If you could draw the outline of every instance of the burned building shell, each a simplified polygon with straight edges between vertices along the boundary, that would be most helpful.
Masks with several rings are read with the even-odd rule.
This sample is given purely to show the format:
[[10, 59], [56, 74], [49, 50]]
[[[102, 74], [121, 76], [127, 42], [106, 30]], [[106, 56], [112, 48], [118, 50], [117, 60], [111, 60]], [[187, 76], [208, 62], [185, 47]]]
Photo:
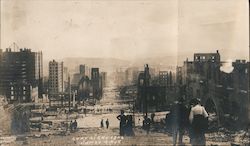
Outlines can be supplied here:
[[233, 70], [229, 73], [221, 71], [222, 64], [225, 63], [220, 60], [220, 55], [218, 51], [215, 53], [200, 53], [194, 54], [194, 61], [188, 61], [187, 59], [182, 67], [177, 67], [177, 84], [179, 92], [188, 100], [195, 98], [200, 98], [203, 104], [210, 113], [218, 115], [218, 125], [224, 124], [230, 127], [237, 125], [245, 125], [249, 119], [248, 120], [249, 108], [248, 110], [249, 104], [249, 63], [244, 60], [237, 60], [232, 63]]

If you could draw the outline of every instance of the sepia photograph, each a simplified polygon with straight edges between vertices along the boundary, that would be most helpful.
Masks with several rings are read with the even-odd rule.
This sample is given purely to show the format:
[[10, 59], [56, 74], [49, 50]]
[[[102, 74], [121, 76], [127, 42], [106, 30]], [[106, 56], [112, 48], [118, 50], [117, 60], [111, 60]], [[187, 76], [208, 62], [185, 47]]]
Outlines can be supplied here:
[[0, 0], [0, 145], [7, 146], [153, 146], [250, 146], [250, 80], [249, 9], [249, 0]]

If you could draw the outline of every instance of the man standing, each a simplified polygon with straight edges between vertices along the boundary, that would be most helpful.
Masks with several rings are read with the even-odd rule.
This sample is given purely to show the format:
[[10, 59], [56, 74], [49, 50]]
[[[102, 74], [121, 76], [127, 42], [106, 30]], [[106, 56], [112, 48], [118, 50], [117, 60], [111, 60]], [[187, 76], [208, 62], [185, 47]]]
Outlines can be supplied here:
[[192, 135], [191, 140], [191, 144], [194, 145], [206, 145], [205, 134], [206, 129], [207, 131], [208, 125], [208, 114], [203, 106], [201, 106], [200, 101], [200, 99], [195, 99], [193, 103], [194, 106], [191, 109], [189, 116], [189, 120], [191, 124]]
[[176, 145], [177, 143], [177, 137], [179, 137], [178, 143], [181, 144], [183, 144], [183, 138], [185, 131], [187, 128], [188, 123], [188, 119], [189, 113], [187, 108], [184, 103], [184, 99], [182, 98], [180, 98], [178, 102], [177, 100], [173, 105], [170, 110], [171, 126], [173, 137], [173, 145]]
[[121, 110], [121, 114], [117, 116], [117, 119], [120, 120], [120, 136], [124, 136], [124, 131], [126, 127], [126, 116], [124, 114], [124, 110]]
[[151, 116], [151, 122], [154, 123], [155, 121], [154, 122], [155, 114], [156, 113], [152, 113]]
[[73, 123], [71, 119], [70, 126], [70, 130], [72, 133], [73, 127]]
[[128, 115], [127, 118], [126, 130], [125, 135], [130, 136], [135, 136], [133, 129], [133, 119], [132, 115]]
[[146, 116], [144, 116], [143, 124], [143, 128], [146, 130], [147, 134], [149, 134], [151, 122], [150, 118], [149, 118]]
[[78, 125], [77, 121], [76, 120], [73, 122], [74, 128], [74, 130], [76, 130]]
[[86, 118], [87, 111], [86, 107], [85, 109], [84, 107], [84, 114]]
[[101, 121], [101, 128], [103, 128], [104, 127], [103, 118]]
[[109, 126], [109, 120], [107, 118], [106, 123], [106, 127], [108, 130]]

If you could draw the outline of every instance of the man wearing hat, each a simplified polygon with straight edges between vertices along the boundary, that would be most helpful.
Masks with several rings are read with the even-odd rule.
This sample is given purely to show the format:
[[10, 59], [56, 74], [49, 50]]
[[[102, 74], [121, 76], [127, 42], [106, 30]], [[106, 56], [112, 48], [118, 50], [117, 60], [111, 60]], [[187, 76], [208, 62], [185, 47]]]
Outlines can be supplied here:
[[126, 125], [126, 120], [127, 120], [125, 115], [124, 114], [124, 110], [121, 110], [121, 114], [117, 116], [117, 119], [120, 120], [120, 136], [124, 136], [125, 132], [124, 134]]
[[186, 106], [184, 102], [185, 102], [184, 98], [182, 96], [177, 102], [176, 100], [170, 110], [171, 123], [171, 127], [173, 136], [173, 145], [175, 146], [177, 143], [177, 137], [179, 138], [178, 141], [178, 142], [181, 146], [183, 143], [183, 141], [182, 141], [186, 128], [187, 130], [188, 120], [189, 112], [187, 107]]

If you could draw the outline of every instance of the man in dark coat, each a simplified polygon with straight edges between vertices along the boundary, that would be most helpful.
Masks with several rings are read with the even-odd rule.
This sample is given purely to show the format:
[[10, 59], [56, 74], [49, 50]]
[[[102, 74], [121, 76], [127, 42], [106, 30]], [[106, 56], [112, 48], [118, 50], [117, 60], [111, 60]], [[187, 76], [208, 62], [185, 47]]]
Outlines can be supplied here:
[[182, 139], [186, 129], [187, 129], [188, 123], [188, 118], [189, 114], [188, 109], [185, 105], [184, 103], [184, 99], [181, 98], [173, 104], [170, 110], [170, 116], [171, 126], [173, 137], [173, 145], [176, 145], [177, 141], [178, 134], [179, 136], [178, 143], [180, 144], [184, 144], [183, 143]]
[[121, 110], [121, 114], [117, 116], [117, 119], [120, 120], [120, 136], [124, 136], [124, 131], [126, 127], [126, 116], [124, 114], [124, 110]]
[[109, 126], [109, 120], [107, 118], [106, 123], [106, 127], [108, 130]]
[[147, 134], [149, 134], [151, 122], [150, 118], [149, 118], [146, 116], [144, 116], [143, 124], [143, 128], [146, 130]]

